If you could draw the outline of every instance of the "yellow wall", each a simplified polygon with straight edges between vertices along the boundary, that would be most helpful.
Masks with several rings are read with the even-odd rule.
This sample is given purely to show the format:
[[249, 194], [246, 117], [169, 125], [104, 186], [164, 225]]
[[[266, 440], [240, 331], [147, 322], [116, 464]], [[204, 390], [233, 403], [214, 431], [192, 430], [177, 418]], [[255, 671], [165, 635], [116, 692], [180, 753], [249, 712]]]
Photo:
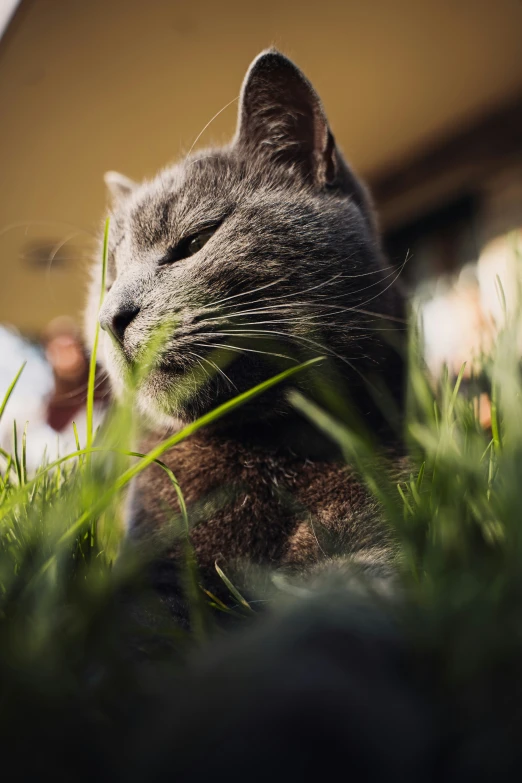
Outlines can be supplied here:
[[[12, 322], [27, 331], [37, 331], [58, 312], [77, 313], [82, 301], [85, 261], [104, 210], [103, 171], [118, 168], [134, 178], [146, 176], [187, 149], [210, 118], [237, 95], [246, 66], [261, 49], [275, 43], [302, 66], [321, 93], [336, 136], [358, 170], [370, 176], [419, 149], [428, 142], [522, 90], [522, 2], [516, 0], [272, 0], [255, 3], [244, 0], [177, 2], [164, 0], [25, 0], [0, 46], [0, 322]], [[67, 240], [71, 242], [61, 252], [67, 261], [48, 270], [36, 269], [23, 260], [32, 242]], [[235, 104], [224, 111], [201, 137], [201, 145], [227, 138], [235, 126]]]

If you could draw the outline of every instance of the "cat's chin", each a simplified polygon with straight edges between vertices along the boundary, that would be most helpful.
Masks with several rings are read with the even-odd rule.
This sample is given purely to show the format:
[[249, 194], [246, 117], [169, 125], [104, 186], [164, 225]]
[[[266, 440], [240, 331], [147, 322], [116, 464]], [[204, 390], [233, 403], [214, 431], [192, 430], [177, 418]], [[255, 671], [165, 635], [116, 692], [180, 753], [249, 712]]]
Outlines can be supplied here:
[[138, 395], [137, 400], [137, 407], [139, 412], [143, 418], [140, 423], [140, 427], [169, 435], [180, 430], [189, 423], [182, 411], [174, 412], [165, 411], [160, 408], [155, 401], [144, 395]]
[[169, 366], [166, 370], [159, 366], [144, 379], [137, 390], [136, 399], [139, 410], [158, 426], [177, 429], [181, 426], [192, 422], [212, 410], [232, 395], [225, 395], [214, 378], [197, 379], [192, 373], [182, 372]]
[[[226, 374], [217, 370], [213, 376], [200, 362], [189, 364], [184, 356], [182, 360], [170, 355], [166, 360], [156, 362], [145, 377], [138, 381], [136, 386], [128, 386], [129, 366], [122, 354], [111, 350], [105, 365], [109, 372], [113, 388], [118, 398], [131, 400], [144, 419], [146, 425], [157, 430], [175, 431], [209, 413], [262, 381], [274, 371], [249, 360], [237, 362], [235, 354]], [[235, 421], [259, 421], [281, 412], [282, 402], [280, 390], [275, 390], [263, 396], [263, 405], [258, 400], [233, 412]]]

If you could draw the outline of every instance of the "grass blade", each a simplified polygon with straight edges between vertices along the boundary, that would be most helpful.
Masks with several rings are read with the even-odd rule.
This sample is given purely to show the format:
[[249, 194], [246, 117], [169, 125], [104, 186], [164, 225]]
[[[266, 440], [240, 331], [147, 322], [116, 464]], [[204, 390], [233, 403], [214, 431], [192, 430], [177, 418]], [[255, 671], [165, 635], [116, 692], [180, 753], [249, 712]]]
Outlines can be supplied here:
[[[158, 460], [164, 453], [210, 423], [214, 422], [268, 390], [297, 374], [324, 360], [324, 357], [315, 357], [295, 367], [290, 368], [261, 383], [249, 390], [224, 403], [217, 408], [201, 417], [158, 445], [135, 465], [125, 471], [113, 484], [110, 489], [103, 493], [93, 505], [82, 514], [59, 539], [58, 546], [73, 539], [86, 522], [105, 508], [115, 495], [119, 493], [127, 484], [147, 467]], [[54, 562], [54, 555], [44, 565], [42, 573]]]
[[6, 393], [0, 406], [0, 421], [2, 417], [8, 402], [24, 369], [27, 363], [28, 362], [24, 362], [20, 368], [14, 379], [8, 388]]
[[250, 605], [242, 595], [239, 591], [225, 574], [216, 562], [215, 567], [216, 571], [223, 582], [226, 586], [229, 591], [234, 597], [238, 602], [241, 605], [250, 613], [254, 613], [254, 611]]
[[[100, 325], [98, 320], [96, 320], [95, 332], [94, 336], [92, 353], [90, 358], [86, 408], [86, 424], [87, 428], [86, 443], [88, 450], [92, 444], [93, 434], [93, 421], [94, 395], [96, 372], [97, 353], [99, 338]], [[102, 268], [102, 275], [99, 308], [101, 309], [105, 293], [109, 230], [110, 218], [107, 218], [105, 222], [103, 245]]]

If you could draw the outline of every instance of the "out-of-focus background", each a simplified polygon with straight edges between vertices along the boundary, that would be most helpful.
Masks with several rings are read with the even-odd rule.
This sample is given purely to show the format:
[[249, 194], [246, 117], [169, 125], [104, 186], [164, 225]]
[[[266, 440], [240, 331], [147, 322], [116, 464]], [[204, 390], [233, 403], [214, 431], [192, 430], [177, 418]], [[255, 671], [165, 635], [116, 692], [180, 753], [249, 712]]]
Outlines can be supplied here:
[[187, 151], [211, 118], [226, 106], [199, 138], [198, 146], [227, 140], [234, 131], [238, 90], [249, 62], [261, 49], [275, 44], [301, 66], [321, 95], [336, 138], [355, 169], [372, 187], [390, 257], [398, 265], [411, 254], [404, 275], [412, 288], [465, 268], [453, 307], [432, 308], [428, 327], [441, 338], [432, 349], [434, 364], [451, 350], [452, 340], [467, 345], [462, 331], [476, 315], [475, 331], [495, 308], [492, 280], [504, 259], [508, 232], [522, 227], [522, 0], [343, 0], [265, 0], [261, 3], [238, 0], [179, 2], [170, 0], [0, 0], [6, 26], [0, 42], [0, 104], [2, 108], [0, 156], [0, 323], [13, 326], [30, 339], [40, 340], [52, 318], [65, 315], [77, 320], [83, 306], [88, 256], [97, 251], [96, 239], [106, 206], [102, 175], [113, 168], [137, 179], [153, 175], [157, 169]]

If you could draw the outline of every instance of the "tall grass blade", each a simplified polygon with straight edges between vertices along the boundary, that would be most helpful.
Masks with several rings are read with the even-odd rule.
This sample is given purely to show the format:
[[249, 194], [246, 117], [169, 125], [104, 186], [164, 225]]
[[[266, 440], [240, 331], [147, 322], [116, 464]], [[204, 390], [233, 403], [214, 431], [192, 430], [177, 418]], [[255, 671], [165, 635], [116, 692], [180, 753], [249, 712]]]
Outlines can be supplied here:
[[24, 362], [17, 373], [15, 377], [9, 386], [0, 405], [0, 420], [1, 420], [8, 402], [14, 390], [23, 371], [25, 367], [27, 362]]
[[[98, 320], [96, 320], [95, 332], [94, 336], [92, 353], [90, 359], [87, 391], [86, 412], [86, 423], [87, 429], [86, 440], [87, 450], [92, 445], [93, 437], [93, 419], [94, 399], [97, 359], [97, 354], [99, 338], [100, 325]], [[99, 308], [101, 309], [105, 293], [108, 250], [109, 229], [110, 225], [110, 218], [108, 217], [105, 222], [103, 242], [102, 269], [101, 290], [100, 289]]]

